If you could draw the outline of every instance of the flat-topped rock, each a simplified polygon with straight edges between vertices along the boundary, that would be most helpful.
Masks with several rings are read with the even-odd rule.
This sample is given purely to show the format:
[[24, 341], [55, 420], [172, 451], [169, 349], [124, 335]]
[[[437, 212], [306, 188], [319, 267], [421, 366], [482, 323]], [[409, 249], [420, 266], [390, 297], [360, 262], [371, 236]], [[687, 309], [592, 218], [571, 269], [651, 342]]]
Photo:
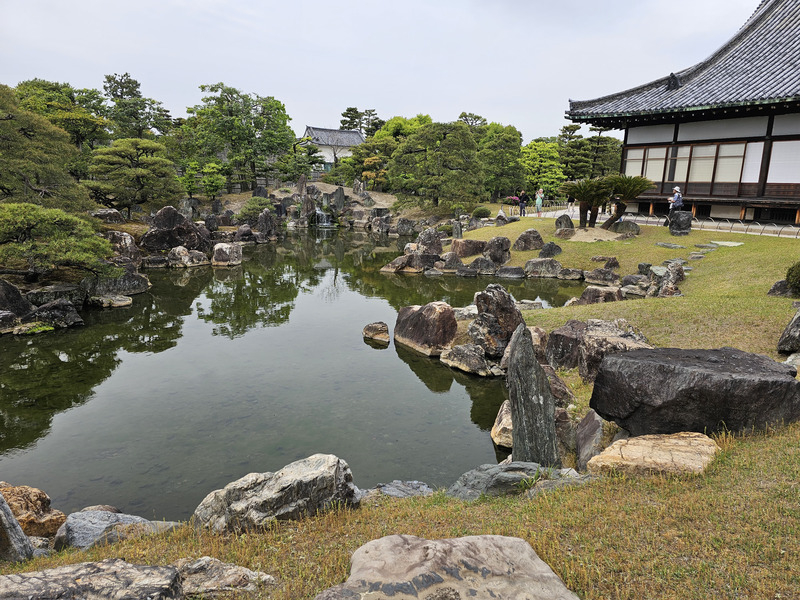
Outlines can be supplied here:
[[716, 443], [706, 435], [695, 432], [683, 432], [669, 435], [660, 434], [642, 436], [619, 440], [588, 461], [588, 471], [593, 474], [604, 474], [616, 472], [634, 475], [668, 474], [675, 475], [700, 474], [706, 469], [720, 449]]

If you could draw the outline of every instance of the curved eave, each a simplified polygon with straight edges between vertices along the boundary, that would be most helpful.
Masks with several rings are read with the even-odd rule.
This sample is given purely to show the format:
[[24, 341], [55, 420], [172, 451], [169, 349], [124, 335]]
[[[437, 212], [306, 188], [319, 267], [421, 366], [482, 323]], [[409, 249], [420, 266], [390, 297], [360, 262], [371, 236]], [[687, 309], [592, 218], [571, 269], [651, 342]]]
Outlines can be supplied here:
[[624, 128], [633, 123], [668, 123], [751, 116], [755, 113], [766, 114], [778, 114], [800, 112], [800, 96], [779, 99], [756, 100], [743, 102], [672, 108], [648, 111], [640, 111], [605, 113], [573, 113], [566, 111], [565, 118], [577, 123], [585, 123], [600, 126], [619, 128]]

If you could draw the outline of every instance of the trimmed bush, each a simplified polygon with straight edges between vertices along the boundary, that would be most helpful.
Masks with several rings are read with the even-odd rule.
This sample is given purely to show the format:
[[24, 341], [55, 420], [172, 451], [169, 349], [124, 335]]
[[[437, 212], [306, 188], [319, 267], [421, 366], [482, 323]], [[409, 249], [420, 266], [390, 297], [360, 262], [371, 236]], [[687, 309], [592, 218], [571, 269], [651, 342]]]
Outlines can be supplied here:
[[796, 262], [787, 270], [786, 279], [788, 285], [792, 291], [797, 294], [800, 294], [800, 262]]
[[491, 210], [488, 208], [483, 206], [479, 206], [474, 209], [472, 213], [472, 217], [478, 219], [491, 217]]

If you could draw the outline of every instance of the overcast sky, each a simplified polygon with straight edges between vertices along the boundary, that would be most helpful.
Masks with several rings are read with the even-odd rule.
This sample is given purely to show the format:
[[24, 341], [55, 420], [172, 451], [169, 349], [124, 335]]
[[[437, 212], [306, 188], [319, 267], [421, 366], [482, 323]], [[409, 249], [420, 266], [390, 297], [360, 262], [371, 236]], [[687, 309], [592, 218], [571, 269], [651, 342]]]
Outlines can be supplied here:
[[104, 75], [127, 72], [140, 82], [143, 95], [163, 102], [174, 116], [185, 116], [185, 108], [202, 102], [198, 85], [221, 82], [245, 92], [274, 97], [283, 102], [298, 136], [307, 125], [337, 129], [344, 108], [375, 109], [382, 119], [427, 113], [436, 121], [453, 121], [464, 111], [479, 114], [488, 120], [518, 127], [526, 142], [535, 137], [555, 135], [564, 124], [569, 99], [590, 99], [646, 83], [702, 61], [727, 41], [756, 9], [759, 0], [409, 0], [388, 2], [361, 0], [126, 0], [0, 0], [0, 83], [12, 86], [27, 79], [39, 78], [102, 90]]

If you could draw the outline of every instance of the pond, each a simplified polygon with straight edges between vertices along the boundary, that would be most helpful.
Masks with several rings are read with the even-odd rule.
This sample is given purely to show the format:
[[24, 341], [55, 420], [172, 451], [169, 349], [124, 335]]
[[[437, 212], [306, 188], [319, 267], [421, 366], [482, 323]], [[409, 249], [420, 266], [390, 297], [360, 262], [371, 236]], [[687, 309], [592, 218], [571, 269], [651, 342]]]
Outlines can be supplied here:
[[[488, 433], [506, 393], [502, 379], [472, 377], [401, 347], [375, 348], [365, 343], [360, 332], [367, 323], [384, 320], [393, 329], [399, 307], [439, 300], [463, 307], [493, 279], [387, 275], [378, 270], [401, 252], [405, 240], [376, 240], [366, 235], [324, 232], [292, 235], [278, 244], [246, 248], [246, 262], [238, 268], [148, 271], [153, 288], [135, 297], [132, 308], [82, 312], [86, 326], [32, 337], [0, 336], [0, 481], [41, 488], [51, 496], [53, 507], [68, 513], [93, 504], [113, 504], [128, 513], [159, 519], [187, 519], [205, 495], [250, 472], [276, 471], [289, 463], [318, 452], [335, 454], [350, 463], [356, 485], [365, 488], [396, 479], [423, 481], [433, 486], [448, 486], [468, 469], [506, 456], [495, 448]], [[503, 281], [517, 300], [538, 298], [548, 305], [560, 305], [581, 292], [581, 286], [553, 280]]]

